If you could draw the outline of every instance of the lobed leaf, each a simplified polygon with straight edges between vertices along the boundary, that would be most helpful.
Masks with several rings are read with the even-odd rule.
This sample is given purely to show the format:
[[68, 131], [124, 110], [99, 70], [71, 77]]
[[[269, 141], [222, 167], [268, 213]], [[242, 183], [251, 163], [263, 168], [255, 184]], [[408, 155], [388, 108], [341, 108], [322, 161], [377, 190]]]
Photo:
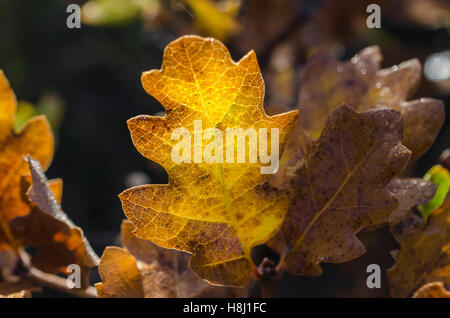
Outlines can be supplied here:
[[174, 144], [170, 138], [174, 128], [185, 127], [193, 136], [194, 120], [201, 120], [203, 129], [216, 128], [222, 131], [225, 137], [225, 128], [255, 128], [259, 134], [258, 128], [278, 128], [281, 150], [298, 115], [296, 111], [268, 117], [263, 110], [264, 84], [254, 52], [250, 52], [237, 63], [232, 60], [226, 47], [217, 40], [192, 36], [184, 36], [168, 45], [165, 50], [161, 69], [143, 73], [142, 80], [145, 90], [159, 100], [167, 111], [164, 117], [147, 116], [141, 115], [129, 120], [128, 124], [134, 144], [141, 154], [163, 166], [169, 175], [169, 185], [147, 185], [131, 188], [120, 194], [124, 212], [136, 227], [136, 236], [152, 241], [159, 246], [181, 250], [192, 254], [189, 265], [198, 275], [213, 284], [243, 286], [248, 283], [252, 270], [251, 249], [256, 245], [266, 242], [278, 231], [288, 207], [288, 198], [286, 192], [264, 185], [270, 175], [261, 174], [261, 163], [197, 163], [174, 163], [171, 158], [171, 151]]
[[31, 186], [26, 193], [27, 196], [30, 201], [30, 210], [28, 215], [16, 219], [12, 221], [10, 226], [12, 234], [19, 239], [24, 246], [32, 246], [36, 248], [36, 252], [31, 258], [32, 264], [37, 268], [45, 272], [56, 273], [61, 272], [65, 273], [67, 265], [72, 264], [79, 264], [84, 285], [88, 287], [89, 269], [98, 265], [99, 259], [93, 250], [83, 233], [82, 229], [76, 226], [63, 211], [59, 203], [62, 196], [62, 182], [60, 179], [47, 181], [47, 180], [38, 162], [34, 159], [28, 158], [29, 167], [31, 172]]
[[[400, 115], [392, 109], [381, 109], [358, 113], [349, 106], [343, 104], [333, 112], [326, 122], [324, 131], [318, 140], [314, 141], [298, 162], [294, 175], [288, 185], [291, 196], [291, 203], [278, 238], [284, 244], [283, 259], [280, 267], [294, 274], [316, 275], [321, 273], [319, 262], [345, 262], [362, 255], [366, 250], [355, 234], [366, 227], [385, 222], [398, 205], [396, 197], [386, 187], [392, 179], [402, 171], [409, 159], [410, 151], [401, 144], [403, 122]], [[279, 247], [280, 243], [272, 242], [273, 246]]]
[[[36, 247], [36, 254], [31, 257], [31, 264], [40, 270], [52, 273], [65, 272], [66, 266], [70, 264], [79, 264], [83, 270], [83, 277], [86, 283], [88, 278], [87, 271], [96, 264], [95, 256], [79, 228], [75, 227], [62, 211], [56, 200], [60, 201], [62, 194], [62, 181], [58, 179], [47, 181], [41, 167], [45, 168], [49, 165], [53, 155], [53, 136], [47, 120], [42, 116], [31, 118], [18, 132], [14, 132], [14, 116], [16, 108], [16, 100], [13, 92], [4, 74], [0, 70], [0, 227], [0, 270], [2, 279], [10, 283], [21, 278], [14, 274], [17, 266], [29, 266], [21, 263], [20, 250], [25, 247]], [[27, 196], [27, 191], [31, 184], [30, 189]]]
[[443, 101], [427, 98], [410, 101], [405, 101], [414, 94], [420, 81], [421, 65], [417, 59], [412, 59], [387, 69], [379, 69], [382, 57], [378, 46], [372, 46], [361, 51], [349, 61], [341, 62], [334, 59], [330, 55], [320, 53], [312, 57], [303, 70], [299, 96], [299, 108], [302, 114], [299, 120], [299, 125], [315, 139], [319, 137], [324, 127], [325, 122], [330, 114], [342, 103], [347, 103], [358, 111], [364, 111], [385, 106], [391, 107], [401, 113], [404, 123], [403, 144], [412, 151], [412, 158], [417, 160], [432, 144], [444, 122], [445, 115]]
[[410, 297], [421, 285], [432, 282], [441, 282], [448, 285], [450, 284], [450, 199], [448, 195], [446, 200], [442, 206], [434, 211], [430, 214], [428, 223], [425, 225], [421, 218], [413, 214], [392, 229], [392, 233], [394, 237], [400, 244], [400, 250], [393, 253], [396, 263], [387, 273], [392, 297]]

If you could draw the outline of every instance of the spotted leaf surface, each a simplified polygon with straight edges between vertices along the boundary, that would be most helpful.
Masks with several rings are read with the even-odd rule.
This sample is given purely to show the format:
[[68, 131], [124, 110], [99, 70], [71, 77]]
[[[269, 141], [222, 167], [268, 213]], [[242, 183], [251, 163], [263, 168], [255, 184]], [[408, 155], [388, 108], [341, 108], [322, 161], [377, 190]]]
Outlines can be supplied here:
[[361, 255], [366, 251], [356, 235], [361, 229], [384, 222], [399, 204], [395, 195], [386, 189], [389, 182], [403, 170], [410, 156], [410, 151], [401, 144], [403, 122], [400, 115], [392, 109], [383, 109], [357, 113], [350, 106], [344, 105], [334, 111], [326, 123], [324, 131], [318, 140], [314, 142], [303, 157], [288, 186], [291, 193], [291, 203], [280, 233], [276, 238], [284, 243], [283, 259], [281, 267], [295, 274], [317, 275], [321, 273], [319, 262], [345, 262]]

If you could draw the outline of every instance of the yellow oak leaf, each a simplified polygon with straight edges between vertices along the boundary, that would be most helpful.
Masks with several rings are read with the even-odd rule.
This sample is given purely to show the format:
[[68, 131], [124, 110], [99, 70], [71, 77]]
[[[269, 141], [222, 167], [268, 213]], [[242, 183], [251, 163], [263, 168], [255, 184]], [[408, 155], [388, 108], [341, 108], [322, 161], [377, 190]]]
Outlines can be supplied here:
[[137, 238], [132, 232], [135, 227], [128, 221], [123, 221], [121, 231], [121, 237], [123, 248], [115, 247], [107, 247], [102, 257], [99, 267], [99, 272], [103, 282], [96, 284], [99, 297], [104, 298], [159, 298], [163, 297], [168, 298], [180, 297], [184, 298], [201, 297], [240, 297], [245, 296], [246, 290], [232, 287], [222, 287], [210, 285], [199, 277], [188, 268], [188, 254], [181, 252], [162, 248], [149, 241]]
[[53, 136], [49, 125], [45, 117], [39, 116], [30, 119], [18, 132], [14, 131], [14, 118], [17, 102], [14, 94], [3, 72], [0, 69], [0, 219], [1, 235], [4, 242], [16, 248], [19, 244], [10, 232], [8, 223], [15, 218], [29, 214], [29, 207], [27, 202], [22, 199], [22, 190], [21, 181], [22, 175], [29, 174], [28, 165], [22, 156], [29, 155], [34, 158], [46, 169], [50, 163], [53, 155]]
[[[226, 47], [218, 40], [193, 36], [184, 36], [169, 44], [165, 50], [161, 70], [153, 70], [142, 74], [142, 82], [146, 91], [160, 102], [166, 110], [166, 116], [160, 117], [141, 115], [129, 120], [128, 124], [134, 145], [143, 156], [163, 166], [169, 175], [169, 184], [140, 186], [129, 189], [120, 194], [124, 212], [137, 228], [135, 233], [138, 237], [152, 241], [160, 246], [185, 251], [191, 254], [190, 267], [201, 277], [213, 284], [244, 286], [249, 280], [252, 269], [250, 253], [253, 246], [266, 242], [278, 231], [288, 206], [288, 195], [265, 184], [270, 175], [261, 173], [268, 164], [263, 162], [261, 148], [254, 163], [247, 144], [236, 142], [234, 137], [222, 141], [220, 135], [225, 136], [228, 129], [254, 130], [253, 140], [273, 139], [278, 131], [280, 154], [297, 117], [297, 111], [267, 117], [263, 109], [264, 85], [255, 54], [252, 50], [237, 63], [232, 60]], [[172, 140], [172, 134], [176, 128], [184, 129], [185, 134], [193, 137], [184, 144], [192, 149], [186, 151], [193, 159], [175, 163], [172, 156], [179, 144]], [[200, 143], [198, 137], [199, 132], [208, 136], [211, 141]], [[201, 157], [211, 151], [214, 160], [205, 162]], [[278, 144], [270, 145], [266, 150], [272, 152]], [[224, 159], [227, 151], [231, 151], [230, 160]]]
[[77, 264], [81, 266], [84, 283], [88, 283], [88, 269], [96, 265], [96, 257], [83, 235], [82, 231], [73, 224], [61, 210], [59, 204], [62, 194], [62, 181], [59, 179], [47, 181], [43, 172], [50, 163], [53, 155], [53, 136], [49, 125], [45, 117], [41, 116], [31, 118], [18, 132], [14, 131], [14, 116], [16, 108], [16, 100], [13, 92], [4, 74], [0, 70], [0, 275], [0, 279], [9, 281], [21, 278], [16, 277], [11, 269], [20, 261], [19, 250], [28, 247], [34, 247], [36, 252], [31, 258], [31, 265], [39, 270], [52, 273], [66, 272], [66, 267], [70, 264]]
[[320, 262], [336, 263], [344, 262], [360, 256], [366, 251], [363, 245], [356, 236], [359, 231], [370, 226], [386, 222], [392, 211], [397, 208], [398, 202], [394, 194], [387, 190], [388, 183], [403, 170], [411, 154], [401, 143], [403, 122], [399, 113], [388, 108], [357, 113], [349, 106], [343, 104], [331, 114], [319, 139], [311, 144], [298, 163], [294, 174], [288, 185], [291, 195], [291, 201], [289, 209], [280, 232], [270, 245], [283, 254], [279, 267], [297, 275], [321, 275]]
[[[1, 70], [0, 72], [0, 217], [3, 222], [8, 222], [17, 217], [26, 215], [28, 210], [27, 204], [21, 198], [21, 176], [29, 173], [28, 164], [23, 160], [23, 156], [28, 155], [38, 161], [45, 170], [50, 163], [53, 155], [54, 140], [50, 127], [45, 117], [41, 116], [34, 117], [27, 122], [18, 132], [14, 132], [14, 117], [16, 106], [16, 100], [13, 92], [9, 85], [8, 81]], [[9, 232], [4, 228], [4, 232]]]

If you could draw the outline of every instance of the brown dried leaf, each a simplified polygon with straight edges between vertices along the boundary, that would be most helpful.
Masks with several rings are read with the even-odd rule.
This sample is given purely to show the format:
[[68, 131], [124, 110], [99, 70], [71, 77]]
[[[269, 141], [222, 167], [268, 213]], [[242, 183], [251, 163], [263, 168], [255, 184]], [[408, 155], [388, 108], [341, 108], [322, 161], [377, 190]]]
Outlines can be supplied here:
[[387, 221], [390, 226], [394, 226], [401, 222], [412, 210], [413, 207], [426, 203], [432, 198], [437, 188], [437, 185], [419, 178], [396, 178], [388, 184], [387, 189], [388, 190], [395, 194], [399, 202], [399, 205], [389, 217]]
[[446, 202], [438, 209], [431, 213], [427, 224], [425, 225], [420, 217], [415, 215], [411, 215], [391, 230], [394, 237], [400, 244], [400, 250], [395, 252], [396, 263], [387, 273], [390, 286], [391, 295], [394, 297], [410, 297], [418, 287], [429, 282], [434, 282], [439, 281], [445, 284], [450, 284], [450, 197], [447, 197]]
[[319, 262], [345, 262], [362, 255], [366, 250], [355, 234], [362, 229], [372, 225], [384, 222], [398, 205], [396, 198], [386, 187], [391, 180], [402, 171], [410, 156], [410, 151], [400, 144], [403, 124], [400, 116], [396, 111], [389, 109], [374, 110], [358, 114], [350, 106], [342, 105], [329, 117], [321, 137], [312, 144], [290, 182], [291, 204], [279, 235], [286, 246], [283, 268], [294, 274], [316, 275], [321, 273]]
[[90, 269], [98, 264], [98, 258], [85, 237], [82, 230], [74, 224], [62, 210], [58, 202], [61, 198], [62, 194], [62, 181], [58, 179], [49, 181], [48, 182], [38, 162], [28, 157], [29, 168], [31, 172], [32, 184], [26, 194], [30, 201], [30, 211], [28, 215], [16, 219], [12, 221], [10, 226], [12, 234], [19, 239], [24, 246], [32, 246], [36, 248], [36, 253], [31, 258], [32, 264], [37, 268], [43, 271], [53, 273], [62, 272], [66, 273], [66, 267], [70, 264], [77, 264], [81, 267], [82, 277], [86, 286], [88, 282], [88, 273]]
[[189, 255], [178, 251], [161, 248], [149, 241], [140, 239], [133, 234], [134, 227], [131, 222], [123, 221], [122, 226], [122, 242], [123, 248], [115, 247], [107, 247], [102, 257], [99, 267], [99, 272], [103, 282], [96, 285], [99, 297], [105, 298], [114, 297], [148, 298], [171, 297], [239, 297], [245, 295], [245, 290], [229, 287], [218, 287], [210, 285], [199, 277], [188, 268]]
[[444, 122], [445, 115], [443, 101], [426, 98], [406, 102], [414, 93], [420, 81], [421, 65], [417, 59], [410, 60], [387, 69], [379, 69], [382, 57], [378, 47], [374, 46], [362, 50], [349, 61], [345, 62], [338, 61], [326, 54], [321, 53], [312, 57], [303, 71], [299, 97], [299, 105], [302, 115], [299, 119], [299, 125], [311, 134], [314, 139], [318, 138], [330, 113], [342, 103], [347, 103], [353, 106], [357, 111], [364, 111], [385, 106], [391, 107], [401, 113], [404, 121], [403, 144], [412, 151], [414, 159], [420, 157], [429, 147], [433, 142]]

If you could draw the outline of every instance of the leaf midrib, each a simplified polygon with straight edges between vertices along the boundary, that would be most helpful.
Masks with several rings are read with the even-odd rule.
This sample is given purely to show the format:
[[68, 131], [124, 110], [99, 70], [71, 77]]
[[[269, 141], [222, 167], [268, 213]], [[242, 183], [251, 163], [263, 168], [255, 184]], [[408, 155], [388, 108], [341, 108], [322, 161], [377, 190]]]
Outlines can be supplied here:
[[[327, 202], [320, 211], [316, 213], [313, 219], [309, 223], [307, 227], [300, 237], [293, 246], [291, 250], [296, 250], [302, 244], [308, 233], [311, 228], [320, 217], [329, 207], [334, 201], [343, 189], [347, 184], [347, 183], [358, 169], [359, 169], [362, 164], [373, 150], [379, 143], [383, 138], [379, 138], [371, 147], [367, 152], [363, 158], [358, 163], [353, 170], [349, 171], [347, 176], [339, 187], [335, 192], [331, 198]], [[385, 129], [385, 131], [391, 128], [392, 123]], [[308, 181], [310, 179], [310, 175], [307, 170]], [[312, 193], [314, 197], [314, 193], [312, 192]]]

